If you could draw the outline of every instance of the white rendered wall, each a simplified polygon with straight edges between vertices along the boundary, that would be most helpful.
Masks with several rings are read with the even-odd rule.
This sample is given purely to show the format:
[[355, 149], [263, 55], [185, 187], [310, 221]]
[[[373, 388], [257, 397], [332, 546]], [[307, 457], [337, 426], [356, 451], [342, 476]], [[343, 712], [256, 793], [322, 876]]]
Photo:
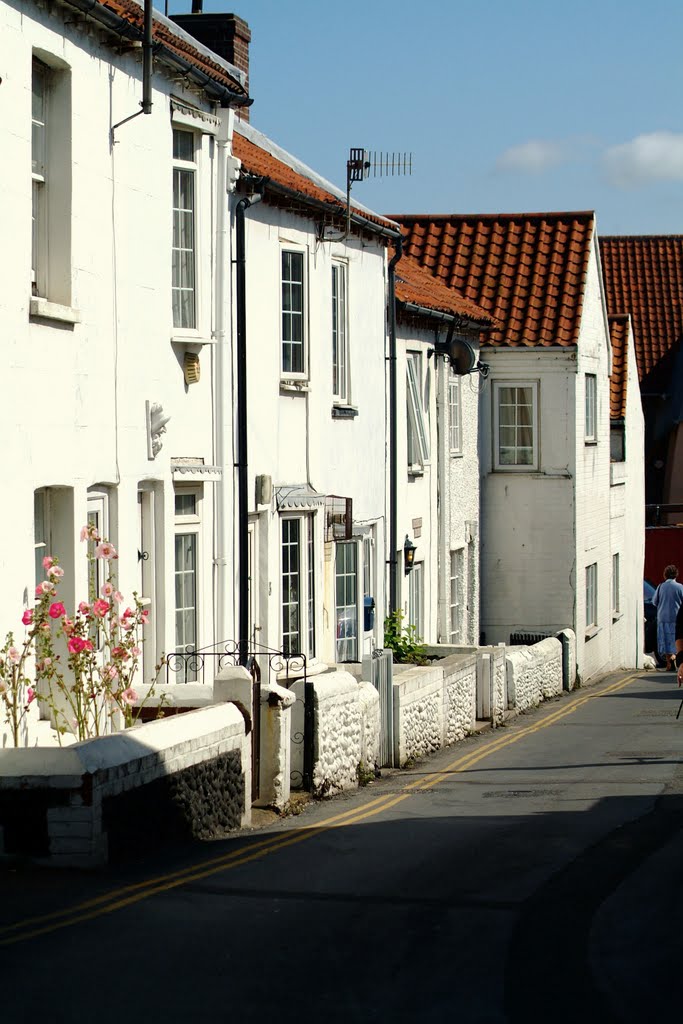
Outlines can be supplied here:
[[[135, 56], [117, 56], [99, 43], [99, 34], [64, 26], [64, 15], [58, 6], [51, 13], [32, 4], [1, 5], [0, 30], [5, 45], [3, 147], [7, 186], [0, 195], [0, 216], [13, 245], [3, 247], [0, 319], [11, 378], [0, 413], [6, 478], [14, 481], [13, 502], [5, 505], [5, 536], [12, 539], [0, 552], [0, 566], [5, 584], [0, 599], [0, 633], [18, 624], [23, 603], [32, 601], [34, 582], [33, 494], [36, 487], [65, 488], [73, 509], [60, 550], [50, 551], [66, 564], [65, 592], [80, 600], [87, 595], [86, 565], [77, 536], [86, 519], [88, 487], [108, 488], [110, 496], [110, 534], [119, 551], [118, 581], [128, 603], [140, 584], [137, 490], [141, 480], [156, 484], [159, 500], [157, 571], [158, 654], [175, 646], [172, 456], [213, 462], [211, 347], [202, 349], [200, 382], [188, 388], [183, 381], [182, 350], [171, 345], [172, 140], [169, 93], [201, 106], [202, 100], [155, 72], [152, 113], [120, 126], [110, 147], [110, 125], [138, 111], [141, 94], [140, 60]], [[70, 69], [72, 121], [71, 139], [72, 179], [71, 257], [72, 303], [80, 318], [74, 325], [29, 317], [31, 253], [31, 49], [47, 59], [57, 58]], [[210, 340], [213, 316], [211, 217], [215, 210], [215, 150], [204, 134], [199, 159], [198, 195], [200, 238], [198, 336]], [[203, 486], [200, 585], [200, 640], [213, 641], [212, 580], [213, 484]], [[148, 459], [145, 402], [158, 402], [170, 418], [157, 459]]]
[[[481, 443], [482, 488], [481, 553], [481, 628], [487, 644], [508, 643], [510, 633], [520, 630], [553, 633], [575, 620], [574, 460], [574, 383], [576, 360], [573, 350], [485, 349], [482, 358], [491, 365], [490, 377], [482, 394]], [[539, 382], [540, 463], [538, 472], [492, 472], [493, 442], [492, 383], [497, 380]]]
[[[574, 627], [577, 638], [577, 660], [580, 676], [585, 680], [611, 668], [611, 644], [612, 612], [611, 601], [612, 553], [610, 533], [610, 410], [609, 377], [611, 370], [611, 350], [603, 300], [596, 239], [591, 253], [586, 280], [577, 365], [575, 416], [576, 452], [576, 495], [577, 609]], [[585, 376], [588, 372], [597, 376], [597, 441], [593, 444], [585, 442]], [[586, 630], [586, 566], [597, 564], [597, 589], [598, 609], [597, 630]]]
[[613, 614], [611, 663], [613, 668], [638, 668], [643, 666], [644, 635], [643, 590], [642, 586], [645, 536], [644, 459], [644, 425], [632, 331], [629, 324], [627, 359], [627, 402], [625, 422], [625, 463], [611, 463], [611, 483], [610, 527], [612, 555], [619, 554], [620, 580], [619, 613]]
[[[409, 321], [399, 321], [397, 332], [397, 407], [398, 414], [397, 449], [397, 519], [399, 604], [407, 618], [409, 581], [403, 570], [403, 545], [407, 534], [416, 545], [415, 563], [424, 566], [424, 639], [429, 643], [449, 643], [449, 602], [450, 552], [462, 549], [464, 570], [462, 644], [477, 643], [479, 635], [479, 465], [478, 430], [480, 377], [476, 374], [461, 378], [461, 451], [454, 455], [449, 449], [448, 366], [443, 358], [427, 354], [434, 349], [434, 330], [421, 330]], [[410, 352], [421, 352], [422, 362], [421, 394], [430, 444], [430, 457], [421, 474], [409, 471], [407, 449], [406, 358]], [[442, 341], [445, 328], [440, 331]]]
[[[246, 211], [246, 262], [248, 379], [249, 501], [257, 533], [259, 576], [257, 603], [258, 643], [278, 649], [281, 643], [281, 536], [278, 510], [283, 501], [291, 503], [287, 511], [315, 513], [317, 639], [316, 661], [335, 661], [334, 546], [324, 542], [324, 504], [292, 506], [291, 485], [307, 487], [321, 495], [337, 495], [353, 498], [354, 536], [360, 538], [364, 530], [373, 529], [375, 545], [375, 598], [377, 613], [374, 634], [364, 634], [359, 658], [372, 641], [381, 642], [384, 599], [384, 454], [385, 250], [381, 244], [351, 237], [345, 242], [317, 242], [315, 221], [262, 202]], [[308, 341], [308, 377], [302, 388], [281, 387], [281, 250], [290, 247], [306, 252], [306, 334]], [[350, 375], [349, 403], [356, 415], [342, 419], [333, 417], [332, 354], [332, 258], [345, 260], [348, 268], [348, 332]], [[255, 477], [262, 475], [272, 477], [274, 499], [266, 506], [255, 506]]]

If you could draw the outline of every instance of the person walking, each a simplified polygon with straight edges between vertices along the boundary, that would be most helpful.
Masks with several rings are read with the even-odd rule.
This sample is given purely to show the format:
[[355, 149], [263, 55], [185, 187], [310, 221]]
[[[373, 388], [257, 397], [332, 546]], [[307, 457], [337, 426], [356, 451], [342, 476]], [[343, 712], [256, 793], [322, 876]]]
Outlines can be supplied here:
[[678, 613], [683, 605], [683, 586], [678, 581], [678, 568], [674, 565], [668, 565], [664, 570], [663, 581], [657, 588], [653, 597], [653, 603], [657, 609], [657, 646], [660, 657], [666, 658], [666, 671], [673, 671], [675, 667], [676, 656], [676, 622]]

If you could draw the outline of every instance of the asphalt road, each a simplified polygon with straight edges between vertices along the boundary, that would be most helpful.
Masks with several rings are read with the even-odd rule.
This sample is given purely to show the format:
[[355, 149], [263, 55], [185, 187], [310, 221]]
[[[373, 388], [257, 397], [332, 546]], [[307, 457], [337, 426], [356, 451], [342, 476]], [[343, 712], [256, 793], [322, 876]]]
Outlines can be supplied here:
[[614, 675], [511, 721], [507, 727], [472, 738], [349, 796], [309, 805], [303, 814], [205, 845], [161, 850], [155, 857], [93, 873], [4, 869], [0, 874], [0, 1020], [4, 1022], [228, 1022], [471, 1022], [639, 1024], [683, 1019], [678, 981], [683, 955], [683, 716], [675, 718], [682, 696], [671, 673], [649, 673], [642, 676]]

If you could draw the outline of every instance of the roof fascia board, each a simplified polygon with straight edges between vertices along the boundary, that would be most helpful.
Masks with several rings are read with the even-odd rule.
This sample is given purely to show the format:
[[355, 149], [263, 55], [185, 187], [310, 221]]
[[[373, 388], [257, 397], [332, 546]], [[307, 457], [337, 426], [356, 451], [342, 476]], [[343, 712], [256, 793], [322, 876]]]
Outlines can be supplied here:
[[459, 326], [470, 328], [480, 331], [488, 331], [492, 330], [493, 325], [485, 325], [462, 315], [447, 313], [443, 311], [433, 309], [414, 303], [398, 300], [398, 306], [407, 313], [447, 323], [453, 323]]

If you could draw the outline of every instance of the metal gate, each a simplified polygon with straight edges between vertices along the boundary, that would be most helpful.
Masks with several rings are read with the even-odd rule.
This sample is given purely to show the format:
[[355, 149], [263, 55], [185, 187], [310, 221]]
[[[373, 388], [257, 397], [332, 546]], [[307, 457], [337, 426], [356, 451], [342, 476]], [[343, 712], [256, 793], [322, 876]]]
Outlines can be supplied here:
[[251, 641], [245, 649], [239, 642], [231, 640], [199, 649], [188, 648], [185, 652], [173, 652], [165, 658], [167, 684], [195, 683], [212, 685], [215, 677], [222, 668], [243, 664], [251, 674], [253, 682], [252, 697], [254, 712], [252, 726], [252, 801], [259, 796], [260, 759], [260, 703], [262, 678], [296, 692], [296, 701], [292, 708], [291, 768], [290, 779], [292, 787], [311, 791], [313, 771], [313, 728], [314, 700], [313, 685], [307, 681], [307, 660], [305, 655], [271, 649]]
[[391, 649], [379, 649], [374, 649], [369, 660], [369, 668], [370, 680], [379, 693], [380, 713], [380, 732], [379, 745], [380, 767], [392, 767], [396, 764], [394, 744], [393, 672], [393, 653]]

